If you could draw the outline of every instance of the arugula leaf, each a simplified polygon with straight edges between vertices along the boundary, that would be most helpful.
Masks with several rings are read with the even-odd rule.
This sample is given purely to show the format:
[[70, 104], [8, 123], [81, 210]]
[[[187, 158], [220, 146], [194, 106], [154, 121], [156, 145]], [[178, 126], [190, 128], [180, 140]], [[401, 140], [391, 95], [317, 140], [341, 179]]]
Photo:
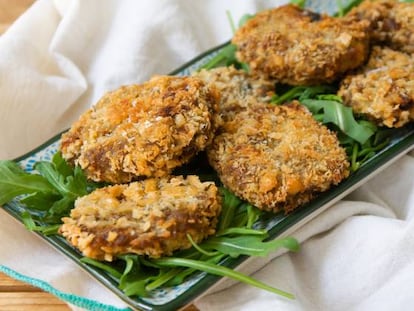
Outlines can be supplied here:
[[333, 15], [335, 17], [342, 17], [346, 15], [352, 8], [360, 4], [364, 0], [356, 0], [346, 1], [348, 2], [344, 5], [341, 0], [336, 0], [338, 9], [338, 12]]
[[238, 197], [225, 188], [221, 187], [220, 192], [223, 198], [222, 209], [221, 215], [217, 231], [220, 232], [228, 228], [234, 219], [235, 211], [236, 209], [242, 202]]
[[202, 271], [212, 274], [231, 278], [245, 283], [268, 291], [282, 296], [291, 299], [295, 297], [291, 294], [283, 291], [270, 286], [259, 281], [255, 279], [226, 267], [214, 264], [208, 262], [189, 259], [181, 258], [172, 257], [168, 258], [164, 258], [151, 260], [152, 263], [160, 267], [175, 267], [179, 266], [191, 268]]
[[325, 94], [334, 92], [337, 90], [333, 86], [329, 85], [320, 85], [316, 86], [296, 86], [289, 89], [283, 92], [284, 86], [279, 86], [282, 90], [282, 95], [274, 95], [271, 101], [272, 104], [282, 104], [286, 102], [289, 102], [295, 99], [301, 101], [305, 99], [315, 98], [319, 94]]
[[41, 161], [36, 163], [35, 168], [41, 175], [45, 177], [54, 188], [63, 196], [74, 201], [76, 198], [87, 194], [86, 187], [86, 179], [81, 171], [79, 167], [75, 168], [73, 176], [66, 176], [61, 174], [58, 170], [55, 164], [52, 162]]
[[147, 283], [153, 280], [157, 280], [158, 276], [162, 275], [161, 270], [157, 273], [152, 270], [148, 269], [142, 268], [138, 255], [132, 254], [129, 254], [118, 257], [125, 262], [125, 268], [120, 279], [119, 288], [124, 291], [127, 296], [131, 296], [136, 295], [143, 297], [148, 297], [148, 290], [146, 287]]
[[358, 123], [355, 119], [352, 110], [352, 108], [344, 106], [343, 104], [337, 101], [333, 100], [323, 100], [305, 99], [300, 102], [305, 106], [314, 114], [316, 114], [322, 110], [324, 112], [323, 119], [323, 123], [331, 123], [336, 125], [343, 132], [353, 139], [362, 144], [366, 142], [375, 132], [375, 130], [373, 130], [371, 125], [367, 126], [367, 123]]
[[252, 228], [254, 223], [257, 221], [262, 213], [262, 211], [250, 204], [247, 204], [246, 208], [247, 212], [247, 219], [246, 228]]
[[294, 4], [298, 6], [303, 9], [305, 6], [307, 1], [305, 0], [291, 0], [290, 3], [293, 4]]
[[38, 173], [34, 174], [26, 172], [16, 163], [8, 160], [0, 161], [0, 204], [4, 204], [21, 195], [25, 195], [18, 200], [25, 206], [26, 212], [22, 212], [22, 220], [29, 230], [41, 232], [45, 234], [49, 234], [56, 233], [56, 225], [61, 224], [61, 218], [68, 215], [78, 197], [85, 195], [99, 186], [99, 184], [87, 181], [86, 177], [83, 172], [79, 167], [71, 168], [58, 152], [53, 157], [52, 162], [42, 161], [37, 162], [34, 167]]
[[224, 66], [229, 66], [233, 64], [238, 64], [238, 62], [235, 55], [237, 49], [236, 45], [232, 44], [228, 44], [216, 55], [209, 61], [198, 69], [199, 70], [200, 70], [204, 69], [209, 70], [213, 68]]
[[187, 234], [187, 237], [190, 242], [195, 249], [202, 254], [208, 257], [216, 256], [220, 253], [216, 251], [210, 252], [206, 250], [205, 250], [200, 246], [195, 243], [190, 234]]
[[45, 235], [50, 235], [57, 234], [59, 229], [60, 225], [36, 225], [36, 224], [29, 212], [26, 211], [22, 213], [22, 219], [23, 223], [28, 230], [31, 231], [35, 231], [43, 233]]
[[238, 26], [240, 28], [245, 25], [248, 20], [252, 19], [255, 15], [250, 14], [246, 14], [242, 16], [239, 21]]
[[57, 152], [53, 155], [52, 162], [53, 163], [54, 163], [56, 170], [65, 178], [74, 174], [74, 169], [67, 163], [63, 157], [62, 158], [61, 152]]
[[233, 227], [232, 228], [228, 228], [216, 234], [217, 237], [229, 235], [238, 235], [236, 234], [245, 235], [255, 235], [264, 236], [268, 233], [267, 232], [266, 230], [259, 230], [247, 228]]
[[[229, 43], [229, 44], [225, 46], [211, 59], [197, 70], [199, 71], [203, 69], [209, 70], [213, 68], [224, 66], [229, 66], [233, 65], [237, 68], [241, 68], [247, 72], [249, 71], [249, 66], [245, 63], [239, 62], [236, 56], [237, 46], [233, 44]], [[245, 14], [240, 18], [238, 25], [239, 28], [243, 26], [246, 22], [255, 15]], [[229, 12], [226, 12], [231, 28], [233, 33], [235, 33], [236, 29], [234, 22]]]
[[118, 279], [122, 277], [122, 273], [121, 273], [116, 269], [105, 263], [88, 257], [82, 257], [80, 260], [80, 262], [96, 267], [103, 270], [115, 278], [119, 278]]
[[51, 202], [54, 202], [59, 200], [61, 195], [52, 193], [45, 193], [37, 192], [32, 194], [31, 194], [24, 197], [24, 198], [20, 199], [20, 202], [25, 205], [28, 209], [36, 211], [47, 211], [49, 210], [51, 206]]
[[36, 174], [30, 174], [26, 172], [15, 162], [8, 160], [2, 160], [0, 163], [0, 205], [4, 204], [10, 201], [14, 198], [20, 195], [27, 194], [41, 193], [48, 194], [54, 194], [57, 192], [50, 183], [43, 177]]
[[232, 257], [237, 257], [241, 255], [258, 256], [263, 257], [267, 256], [272, 252], [282, 247], [287, 248], [292, 251], [297, 251], [299, 248], [297, 241], [291, 237], [282, 239], [276, 239], [271, 241], [263, 242], [263, 236], [251, 235], [245, 235], [247, 236], [227, 237], [216, 237], [208, 239], [208, 240], [200, 245], [203, 249], [210, 250], [216, 250], [224, 254], [228, 254]]

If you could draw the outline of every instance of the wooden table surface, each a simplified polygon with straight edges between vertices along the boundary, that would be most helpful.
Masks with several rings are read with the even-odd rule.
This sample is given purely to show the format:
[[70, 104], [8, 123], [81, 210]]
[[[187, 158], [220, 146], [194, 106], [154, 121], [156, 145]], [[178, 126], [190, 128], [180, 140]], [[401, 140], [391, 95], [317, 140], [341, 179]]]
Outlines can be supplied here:
[[[71, 310], [68, 305], [54, 296], [28, 284], [15, 280], [0, 272], [0, 311], [69, 311]], [[0, 0], [0, 35], [14, 22], [16, 18], [20, 16], [28, 7], [32, 5], [35, 0]], [[192, 305], [185, 309], [185, 311], [197, 311], [198, 309]]]
[[32, 310], [40, 311], [69, 311], [70, 309], [66, 304], [50, 294], [44, 292], [37, 288], [15, 280], [0, 272], [0, 311], [34, 311]]

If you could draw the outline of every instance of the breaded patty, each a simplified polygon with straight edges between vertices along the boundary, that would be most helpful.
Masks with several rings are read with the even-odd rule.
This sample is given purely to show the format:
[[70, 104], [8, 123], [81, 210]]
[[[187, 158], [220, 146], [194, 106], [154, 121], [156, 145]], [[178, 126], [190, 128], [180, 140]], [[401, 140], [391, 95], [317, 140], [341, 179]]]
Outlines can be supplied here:
[[355, 17], [359, 20], [367, 20], [370, 24], [370, 32], [371, 38], [374, 44], [384, 44], [394, 49], [410, 53], [414, 52], [414, 3], [405, 3], [393, 0], [367, 0], [352, 10], [348, 16]]
[[380, 125], [384, 125], [388, 127], [400, 127], [409, 122], [414, 120], [414, 61], [413, 57], [404, 53], [381, 47], [375, 46], [372, 50], [368, 63], [354, 74], [347, 76], [341, 83], [338, 94], [342, 97], [345, 104], [352, 107], [354, 112], [366, 115], [370, 119]]
[[213, 85], [220, 93], [219, 114], [224, 121], [232, 119], [235, 114], [253, 105], [257, 105], [257, 102], [266, 103], [270, 102], [272, 95], [274, 95], [275, 86], [275, 82], [264, 78], [263, 77], [253, 76], [242, 70], [238, 70], [232, 66], [230, 67], [220, 67], [209, 70], [202, 70], [193, 74], [197, 77], [203, 80], [209, 86]]
[[335, 18], [301, 9], [294, 5], [286, 5], [278, 8], [264, 11], [259, 13], [236, 32], [232, 40], [238, 49], [236, 56], [240, 61], [245, 62], [249, 65], [251, 71], [267, 75], [283, 83], [294, 85], [310, 85], [333, 82], [345, 72], [361, 65], [366, 59], [369, 47], [369, 39], [367, 33], [368, 22], [349, 18]]
[[344, 150], [339, 145], [336, 135], [324, 126], [315, 120], [307, 109], [296, 102], [292, 102], [288, 105], [277, 106], [267, 105], [256, 106], [240, 113], [231, 121], [225, 123], [221, 130], [207, 150], [209, 162], [217, 172], [223, 184], [237, 195], [261, 209], [275, 212], [283, 210], [287, 213], [299, 206], [310, 201], [317, 192], [325, 191], [332, 185], [336, 185], [349, 174], [349, 164]]
[[172, 177], [152, 178], [142, 181], [134, 182], [129, 184], [109, 186], [96, 190], [90, 194], [77, 199], [69, 217], [65, 217], [59, 231], [72, 245], [80, 250], [84, 256], [100, 260], [112, 261], [113, 257], [123, 254], [132, 253], [154, 257], [169, 255], [175, 250], [190, 248], [191, 244], [186, 235], [189, 234], [196, 243], [215, 233], [215, 229], [221, 208], [221, 199], [217, 187], [211, 182], [201, 183], [197, 176], [184, 177]]
[[216, 128], [214, 121], [213, 114], [217, 112], [219, 99], [219, 94], [214, 88], [208, 87], [199, 79], [191, 77], [156, 76], [149, 81], [140, 85], [134, 85], [124, 86], [103, 96], [96, 105], [80, 117], [68, 132], [62, 135], [61, 148], [63, 157], [70, 162], [80, 166], [91, 180], [118, 183], [123, 183], [142, 177], [158, 177], [168, 175], [174, 168], [187, 162], [198, 152], [206, 147], [211, 141]]

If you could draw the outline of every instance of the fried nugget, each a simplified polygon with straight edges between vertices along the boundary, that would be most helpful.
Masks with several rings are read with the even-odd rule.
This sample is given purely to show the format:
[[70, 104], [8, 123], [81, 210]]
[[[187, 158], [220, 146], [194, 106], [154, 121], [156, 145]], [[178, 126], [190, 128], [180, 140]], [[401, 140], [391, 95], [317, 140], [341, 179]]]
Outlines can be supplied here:
[[199, 79], [192, 77], [156, 76], [149, 81], [140, 85], [134, 85], [124, 86], [103, 96], [96, 105], [84, 114], [80, 118], [67, 133], [63, 134], [60, 148], [65, 159], [70, 162], [80, 166], [91, 180], [118, 183], [125, 183], [143, 176], [148, 177], [158, 177], [170, 174], [173, 169], [187, 162], [197, 153], [205, 148], [211, 141], [216, 128], [213, 116], [218, 110], [219, 94], [214, 88], [208, 87]]
[[201, 182], [197, 176], [189, 175], [185, 179], [181, 176], [175, 177], [152, 178], [142, 181], [133, 182], [128, 185], [117, 185], [101, 188], [83, 197], [77, 199], [69, 217], [65, 217], [59, 231], [72, 245], [80, 250], [84, 256], [100, 260], [112, 261], [114, 256], [130, 253], [155, 257], [170, 255], [176, 250], [190, 248], [191, 244], [186, 235], [189, 234], [196, 243], [215, 233], [215, 229], [221, 209], [221, 197], [216, 186], [211, 182]]
[[209, 70], [201, 70], [193, 75], [203, 80], [207, 85], [215, 87], [220, 92], [219, 113], [221, 120], [218, 122], [231, 120], [237, 113], [257, 104], [257, 102], [264, 103], [269, 103], [272, 97], [275, 93], [275, 82], [264, 78], [265, 77], [254, 76], [242, 70], [238, 70], [232, 66], [230, 67], [220, 67]]
[[414, 53], [414, 7], [413, 3], [407, 3], [391, 0], [367, 0], [353, 9], [348, 15], [359, 20], [365, 20], [369, 22], [370, 26], [370, 34], [373, 44], [384, 44], [394, 49], [403, 51], [409, 53]]
[[379, 125], [383, 125], [389, 127], [400, 127], [414, 120], [414, 61], [413, 57], [404, 53], [387, 48], [375, 46], [372, 51], [368, 63], [354, 74], [347, 76], [341, 83], [338, 95], [342, 97], [345, 104], [351, 107], [355, 113], [365, 114], [365, 116]]
[[368, 22], [349, 18], [335, 18], [301, 9], [294, 5], [286, 5], [277, 8], [260, 12], [237, 31], [232, 40], [238, 49], [236, 55], [239, 60], [248, 64], [252, 72], [264, 74], [283, 83], [294, 85], [311, 85], [334, 82], [344, 73], [361, 65], [366, 59], [369, 49], [369, 38], [367, 34]]
[[242, 198], [261, 209], [276, 212], [283, 210], [287, 213], [311, 200], [319, 192], [327, 190], [331, 185], [336, 185], [349, 174], [349, 165], [345, 151], [340, 147], [336, 135], [323, 125], [316, 121], [305, 107], [295, 102], [286, 105], [278, 106], [266, 105], [256, 106], [239, 113], [233, 120], [225, 123], [211, 145], [207, 149], [208, 158], [211, 165], [217, 172], [220, 179], [226, 187]]

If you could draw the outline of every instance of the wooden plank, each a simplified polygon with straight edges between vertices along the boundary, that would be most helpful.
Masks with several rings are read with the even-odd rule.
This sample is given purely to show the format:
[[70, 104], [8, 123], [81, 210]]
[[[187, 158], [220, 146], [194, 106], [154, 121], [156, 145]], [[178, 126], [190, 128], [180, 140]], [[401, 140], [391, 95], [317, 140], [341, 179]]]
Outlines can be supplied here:
[[24, 311], [28, 310], [45, 311], [69, 311], [70, 309], [66, 304], [62, 304], [58, 299], [51, 295], [43, 292], [0, 292], [0, 310], [5, 311]]
[[38, 288], [11, 278], [0, 272], [0, 311], [6, 311], [11, 310], [15, 311], [36, 310], [46, 310], [69, 311], [70, 309], [66, 304], [51, 294], [44, 292]]
[[5, 0], [0, 0], [0, 34], [4, 32], [16, 18], [22, 14], [27, 8], [33, 4], [34, 0], [19, 0], [15, 1]]
[[35, 287], [25, 283], [16, 280], [9, 277], [2, 273], [0, 273], [0, 292], [30, 292], [41, 291], [41, 290]]

